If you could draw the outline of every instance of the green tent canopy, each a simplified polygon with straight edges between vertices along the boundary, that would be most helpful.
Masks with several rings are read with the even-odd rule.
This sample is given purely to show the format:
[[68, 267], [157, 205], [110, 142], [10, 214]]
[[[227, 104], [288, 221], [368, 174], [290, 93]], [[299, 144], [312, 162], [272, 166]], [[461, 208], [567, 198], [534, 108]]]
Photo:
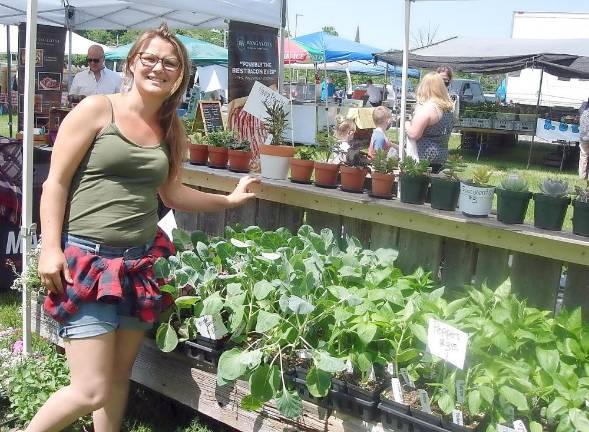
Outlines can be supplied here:
[[[182, 35], [176, 35], [181, 42], [185, 45], [190, 59], [198, 64], [227, 64], [228, 60], [228, 54], [227, 49], [201, 40]], [[113, 49], [105, 53], [105, 59], [108, 60], [118, 61], [126, 59], [129, 51], [134, 43], [130, 43]]]

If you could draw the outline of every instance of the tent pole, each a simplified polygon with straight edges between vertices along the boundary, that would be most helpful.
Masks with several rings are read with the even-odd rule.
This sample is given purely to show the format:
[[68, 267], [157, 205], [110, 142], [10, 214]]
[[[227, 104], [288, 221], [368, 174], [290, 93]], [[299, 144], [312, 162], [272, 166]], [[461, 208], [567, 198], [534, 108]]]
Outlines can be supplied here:
[[72, 66], [71, 62], [72, 50], [72, 30], [70, 26], [69, 25], [69, 18], [68, 20], [68, 45], [69, 43], [68, 52], [68, 62], [67, 66], [68, 74], [68, 90], [72, 80]]
[[[36, 226], [32, 224], [32, 184], [33, 172], [33, 141], [35, 85], [36, 48], [37, 26], [37, 0], [27, 0], [26, 50], [24, 86], [24, 120], [23, 137], [22, 204], [21, 230], [22, 246], [22, 273], [26, 274], [29, 263], [29, 255], [32, 248], [32, 238], [36, 231]], [[31, 354], [31, 306], [28, 292], [29, 288], [25, 282], [23, 287], [22, 296], [23, 340], [23, 349], [26, 354]]]
[[280, 38], [279, 60], [278, 69], [278, 92], [282, 94], [284, 75], [284, 51], [285, 41], [284, 28], [285, 24], [284, 19], [286, 4], [286, 0], [282, 0], [281, 7], [281, 16], [282, 14], [281, 25], [279, 30]]
[[[539, 87], [537, 100], [536, 109], [536, 116], [538, 115], [541, 98], [543, 80], [544, 70], [542, 67], [541, 71]], [[528, 159], [526, 168], [528, 169], [530, 165], [531, 160], [532, 150], [535, 138], [535, 129], [530, 143]]]
[[408, 65], [409, 43], [410, 17], [411, 0], [405, 0], [405, 13], [404, 26], [405, 32], [404, 37], [403, 60], [401, 98], [400, 120], [399, 137], [399, 155], [401, 160], [403, 160], [405, 152], [405, 129], [406, 107], [407, 91]]
[[6, 92], [7, 96], [8, 116], [9, 137], [13, 137], [12, 120], [12, 88], [11, 65], [11, 58], [10, 35], [10, 25], [6, 25], [7, 39], [7, 87]]

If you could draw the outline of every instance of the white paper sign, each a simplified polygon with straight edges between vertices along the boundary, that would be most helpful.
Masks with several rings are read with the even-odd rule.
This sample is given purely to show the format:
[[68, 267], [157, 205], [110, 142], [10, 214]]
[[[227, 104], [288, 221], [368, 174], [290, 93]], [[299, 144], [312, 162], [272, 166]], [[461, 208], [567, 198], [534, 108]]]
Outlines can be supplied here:
[[456, 399], [459, 404], [463, 404], [465, 401], [465, 381], [463, 380], [457, 380], [456, 383]]
[[391, 380], [391, 384], [394, 402], [403, 403], [403, 395], [402, 388], [400, 382], [398, 378], [392, 378]]
[[526, 426], [525, 425], [522, 420], [515, 420], [513, 423], [514, 430], [517, 432], [527, 432]]
[[172, 233], [173, 229], [177, 228], [177, 225], [174, 214], [172, 210], [170, 210], [158, 223], [157, 225], [164, 231], [167, 236], [171, 239], [173, 238]]
[[224, 324], [220, 315], [215, 315], [214, 317], [211, 315], [206, 315], [196, 319], [196, 326], [198, 333], [202, 336], [207, 337], [211, 339], [221, 339], [229, 332]]
[[515, 432], [515, 430], [509, 427], [502, 425], [497, 425], [497, 432]]
[[422, 389], [420, 389], [419, 391], [418, 389], [419, 398], [421, 406], [421, 410], [429, 414], [431, 414], [432, 413], [428, 395], [426, 391]]
[[266, 111], [265, 103], [271, 106], [275, 101], [281, 104], [286, 113], [290, 112], [289, 100], [275, 91], [261, 83], [257, 81], [254, 84], [245, 104], [243, 110], [255, 117], [263, 121], [268, 115]]
[[452, 413], [453, 423], [458, 425], [463, 426], [463, 415], [462, 411], [458, 410], [453, 410]]
[[428, 342], [427, 347], [429, 352], [443, 359], [461, 369], [463, 369], [466, 352], [466, 348], [468, 343], [468, 334], [465, 333], [451, 326], [431, 317], [428, 324]]

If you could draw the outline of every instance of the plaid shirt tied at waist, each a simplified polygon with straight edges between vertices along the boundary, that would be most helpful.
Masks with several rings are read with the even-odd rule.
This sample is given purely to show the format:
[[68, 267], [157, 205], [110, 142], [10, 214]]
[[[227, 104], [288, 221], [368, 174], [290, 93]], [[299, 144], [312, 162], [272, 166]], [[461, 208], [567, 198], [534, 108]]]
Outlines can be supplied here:
[[111, 303], [116, 302], [126, 296], [130, 296], [135, 299], [132, 314], [144, 322], [151, 323], [156, 322], [160, 310], [171, 304], [172, 300], [168, 294], [162, 297], [159, 288], [165, 281], [156, 279], [152, 267], [156, 260], [161, 257], [167, 257], [175, 253], [175, 248], [164, 232], [159, 229], [152, 245], [143, 257], [132, 259], [121, 257], [108, 258], [85, 250], [73, 244], [66, 245], [64, 252], [69, 269], [74, 283], [68, 285], [62, 277], [64, 292], [60, 294], [51, 293], [45, 298], [44, 307], [46, 312], [59, 322], [64, 322], [78, 311], [81, 302], [90, 302], [103, 301]]

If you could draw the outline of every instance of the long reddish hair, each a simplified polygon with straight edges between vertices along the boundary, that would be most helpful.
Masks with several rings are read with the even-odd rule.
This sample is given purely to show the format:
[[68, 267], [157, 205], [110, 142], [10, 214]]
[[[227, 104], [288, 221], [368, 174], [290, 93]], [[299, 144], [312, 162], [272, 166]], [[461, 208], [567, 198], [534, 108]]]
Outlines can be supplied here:
[[190, 75], [190, 64], [186, 48], [169, 29], [166, 23], [163, 23], [156, 29], [145, 31], [137, 40], [129, 51], [124, 68], [126, 79], [132, 82], [133, 74], [131, 67], [138, 55], [147, 44], [154, 38], [160, 38], [170, 43], [174, 48], [176, 54], [181, 63], [181, 73], [176, 82], [169, 97], [165, 99], [159, 111], [159, 119], [160, 125], [164, 133], [164, 139], [170, 149], [170, 169], [169, 176], [172, 178], [178, 177], [182, 161], [184, 158], [186, 150], [186, 134], [182, 123], [176, 111], [179, 106], [186, 91]]

